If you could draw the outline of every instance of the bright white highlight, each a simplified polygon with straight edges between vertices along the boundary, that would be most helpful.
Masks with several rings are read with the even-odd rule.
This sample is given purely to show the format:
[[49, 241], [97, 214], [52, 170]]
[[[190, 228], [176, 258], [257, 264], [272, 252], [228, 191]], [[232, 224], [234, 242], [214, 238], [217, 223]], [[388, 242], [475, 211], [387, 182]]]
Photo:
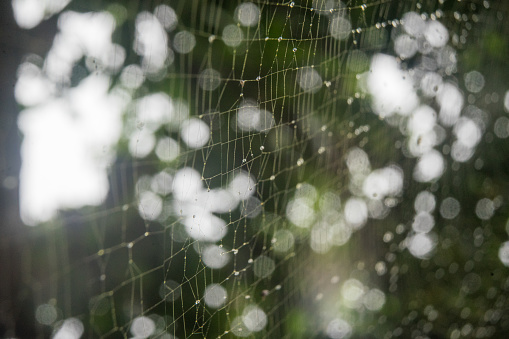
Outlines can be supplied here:
[[504, 266], [509, 267], [509, 241], [505, 241], [500, 247], [498, 252], [498, 256], [500, 260], [504, 265]]
[[243, 39], [243, 32], [241, 28], [235, 25], [227, 25], [223, 30], [222, 36], [225, 44], [230, 47], [234, 47], [239, 46]]
[[246, 131], [259, 131], [267, 133], [274, 125], [275, 123], [272, 113], [266, 110], [258, 108], [257, 104], [252, 101], [248, 100], [239, 107], [237, 114], [237, 126], [239, 130]]
[[173, 46], [176, 52], [180, 53], [181, 54], [186, 54], [191, 52], [194, 48], [196, 44], [196, 40], [195, 36], [191, 33], [187, 31], [181, 31], [176, 34], [173, 39]]
[[365, 151], [359, 148], [355, 147], [348, 151], [348, 153], [346, 162], [348, 167], [349, 171], [352, 175], [357, 174], [367, 174], [371, 171], [371, 167], [369, 159]]
[[144, 316], [141, 316], [134, 319], [131, 325], [131, 332], [135, 338], [146, 338], [153, 334], [156, 329], [156, 326], [153, 320], [149, 318]]
[[47, 100], [50, 99], [55, 90], [55, 86], [53, 82], [49, 81], [38, 67], [33, 64], [27, 62], [19, 66], [18, 73], [18, 79], [15, 86], [14, 92], [16, 100], [19, 104], [26, 106], [32, 106], [41, 104]]
[[414, 169], [413, 176], [416, 181], [421, 182], [429, 182], [437, 179], [441, 177], [444, 171], [445, 167], [445, 163], [443, 157], [437, 150], [432, 150], [425, 154], [418, 160], [417, 164]]
[[426, 233], [430, 231], [434, 226], [435, 222], [433, 216], [427, 212], [420, 212], [415, 216], [413, 224], [412, 222], [412, 227], [415, 232], [422, 233]]
[[[106, 12], [96, 13], [80, 13], [68, 11], [61, 14], [58, 21], [59, 32], [55, 37], [52, 47], [48, 53], [45, 62], [45, 71], [49, 79], [57, 83], [68, 83], [70, 80], [72, 69], [75, 63], [79, 61], [84, 55], [95, 59], [99, 66], [113, 67], [118, 70], [119, 64], [111, 65], [111, 55], [115, 48], [111, 41], [111, 36], [115, 28], [115, 21], [112, 15]], [[123, 59], [118, 61], [123, 64]]]
[[366, 196], [371, 199], [381, 200], [388, 196], [394, 196], [401, 193], [403, 186], [403, 172], [398, 166], [392, 166], [377, 170], [370, 173], [363, 183], [363, 191]]
[[402, 21], [404, 30], [410, 35], [414, 37], [421, 37], [423, 34], [426, 27], [426, 23], [418, 13], [414, 12], [408, 12], [403, 15]]
[[153, 15], [147, 12], [142, 12], [137, 15], [135, 23], [135, 37], [133, 47], [134, 51], [139, 55], [143, 57], [142, 63], [145, 65], [149, 73], [154, 73], [160, 70], [165, 64], [168, 54], [168, 37], [166, 32], [160, 21]]
[[448, 197], [443, 200], [440, 206], [440, 213], [443, 218], [448, 219], [452, 219], [456, 217], [459, 213], [461, 208], [459, 201], [452, 197]]
[[151, 190], [155, 192], [164, 196], [169, 194], [170, 193], [172, 189], [173, 177], [167, 171], [163, 170], [152, 177], [150, 186]]
[[495, 210], [495, 206], [493, 201], [487, 198], [482, 198], [484, 199], [479, 200], [476, 205], [475, 212], [478, 218], [482, 220], [489, 220], [494, 214]]
[[430, 254], [436, 246], [436, 242], [426, 233], [418, 233], [407, 239], [407, 246], [411, 254], [416, 257], [421, 259], [428, 258]]
[[403, 59], [405, 59], [410, 58], [414, 56], [418, 50], [418, 45], [417, 41], [413, 38], [405, 34], [404, 34], [397, 37], [394, 43], [394, 51]]
[[167, 5], [163, 4], [161, 4], [154, 9], [154, 14], [155, 16], [160, 22], [167, 31], [171, 31], [175, 29], [178, 23], [178, 19], [174, 9]]
[[[196, 170], [186, 167], [177, 171], [173, 179], [173, 212], [178, 216], [183, 218], [181, 222], [185, 225], [185, 228], [188, 235], [197, 240], [215, 242], [223, 238], [227, 232], [227, 226], [224, 220], [214, 215], [213, 213], [224, 213], [235, 209], [241, 199], [244, 189], [249, 190], [246, 185], [255, 184], [254, 179], [242, 172], [232, 181], [233, 187], [237, 189], [237, 194], [232, 193], [232, 191], [223, 189], [204, 190], [200, 174]], [[250, 195], [244, 194], [245, 199]]]
[[228, 187], [228, 189], [233, 196], [237, 199], [241, 200], [245, 200], [251, 196], [256, 192], [256, 179], [250, 174], [244, 171], [242, 171], [237, 174], [233, 178]]
[[203, 250], [202, 255], [202, 260], [205, 265], [211, 268], [215, 269], [219, 269], [225, 266], [229, 262], [230, 258], [230, 254], [225, 251], [225, 249], [220, 247], [216, 245], [210, 245]]
[[183, 222], [186, 227], [187, 233], [193, 238], [197, 240], [206, 241], [210, 241], [215, 242], [220, 240], [226, 235], [227, 231], [226, 224], [224, 220], [208, 212], [208, 211], [196, 209], [195, 214], [187, 216]]
[[75, 318], [67, 318], [63, 323], [56, 333], [54, 334], [53, 339], [77, 339], [82, 336], [84, 332], [84, 328], [83, 324], [79, 319]]
[[60, 12], [71, 0], [48, 0], [44, 1], [38, 0], [12, 0], [12, 7], [15, 21], [21, 28], [28, 29], [36, 27], [43, 19], [47, 18], [56, 13]]
[[328, 325], [326, 330], [327, 336], [333, 339], [342, 339], [347, 338], [351, 335], [352, 331], [352, 328], [349, 323], [342, 319], [338, 318], [336, 318], [331, 321]]
[[225, 304], [227, 300], [227, 292], [225, 288], [218, 284], [211, 284], [206, 287], [204, 294], [204, 300], [206, 305], [210, 307], [215, 309], [219, 308]]
[[437, 48], [445, 46], [449, 38], [449, 34], [447, 28], [441, 23], [437, 21], [431, 20], [426, 23], [426, 27], [424, 33], [425, 38], [430, 44], [432, 46]]
[[368, 209], [366, 203], [363, 199], [353, 197], [348, 199], [345, 205], [344, 209], [344, 213], [345, 221], [349, 224], [355, 229], [359, 229], [364, 226], [367, 221], [368, 217]]
[[465, 146], [469, 148], [475, 147], [481, 139], [482, 133], [480, 127], [472, 120], [468, 118], [460, 118], [454, 127], [453, 131], [458, 141]]
[[122, 84], [125, 88], [134, 90], [138, 88], [142, 85], [145, 80], [145, 76], [140, 66], [133, 64], [134, 65], [129, 65], [125, 67], [122, 71], [120, 76], [120, 80]]
[[257, 306], [249, 306], [244, 309], [242, 318], [243, 322], [249, 331], [256, 332], [263, 330], [266, 326], [268, 321], [266, 313], [262, 309]]
[[355, 279], [350, 279], [345, 281], [341, 289], [341, 295], [344, 302], [347, 307], [352, 308], [357, 308], [361, 305], [363, 297], [365, 293], [365, 286], [359, 280]]
[[177, 141], [169, 137], [162, 137], [158, 142], [155, 149], [155, 153], [160, 160], [166, 162], [171, 162], [177, 158], [180, 152], [180, 147]]
[[485, 81], [484, 77], [480, 72], [476, 71], [472, 71], [470, 72], [465, 74], [464, 76], [465, 86], [468, 91], [473, 93], [477, 93], [481, 91], [485, 85]]
[[498, 118], [495, 122], [494, 127], [494, 132], [496, 136], [500, 138], [505, 139], [509, 137], [509, 119], [503, 116]]
[[184, 167], [177, 172], [174, 177], [173, 186], [173, 194], [174, 198], [180, 201], [187, 201], [193, 199], [195, 199], [198, 194], [203, 188], [203, 184], [201, 180], [201, 175], [194, 169], [188, 167]]
[[371, 311], [377, 311], [381, 310], [386, 300], [385, 294], [380, 290], [375, 288], [370, 290], [364, 295], [363, 299], [363, 303], [366, 308]]
[[191, 148], [200, 148], [204, 146], [208, 143], [210, 136], [210, 128], [206, 123], [199, 119], [195, 118], [192, 118], [183, 122], [181, 126], [181, 137], [184, 142]]
[[154, 147], [156, 142], [156, 138], [152, 132], [145, 130], [140, 131], [136, 131], [130, 136], [128, 145], [129, 151], [132, 156], [136, 158], [144, 158], [150, 154]]
[[21, 152], [23, 162], [20, 175], [20, 208], [22, 220], [29, 226], [48, 221], [55, 217], [58, 209], [78, 208], [84, 205], [97, 205], [103, 202], [108, 190], [107, 167], [114, 158], [113, 148], [121, 134], [121, 113], [125, 104], [124, 99], [113, 93], [108, 93], [109, 81], [107, 77], [94, 75], [85, 79], [62, 99], [53, 99], [45, 104], [22, 111], [18, 119], [18, 125], [24, 136]]
[[155, 220], [161, 213], [163, 206], [163, 202], [161, 198], [156, 194], [147, 190], [146, 192], [141, 192], [139, 200], [138, 207], [139, 213], [142, 218], [146, 220]]
[[382, 54], [378, 54], [373, 57], [371, 64], [371, 69], [367, 77], [367, 89], [372, 94], [373, 98], [372, 104], [374, 112], [382, 117], [386, 117], [396, 113], [403, 115], [407, 115], [418, 105], [419, 101], [415, 92], [411, 77], [406, 72], [401, 70], [398, 63], [394, 57]]
[[314, 210], [312, 206], [313, 202], [311, 202], [307, 199], [303, 198], [297, 198], [289, 201], [286, 208], [286, 217], [295, 225], [299, 227], [309, 227], [313, 221], [315, 216]]
[[414, 202], [414, 207], [416, 212], [426, 212], [430, 213], [435, 210], [436, 203], [435, 198], [433, 194], [427, 191], [422, 191], [417, 194], [417, 195]]
[[235, 16], [239, 23], [244, 26], [251, 27], [255, 26], [258, 24], [260, 12], [258, 6], [251, 2], [247, 2], [239, 5], [235, 10]]
[[441, 124], [447, 127], [454, 125], [458, 119], [460, 114], [463, 107], [464, 100], [463, 96], [456, 86], [449, 83], [444, 83], [440, 88], [437, 94], [436, 99], [440, 107], [439, 118]]
[[443, 81], [442, 77], [438, 74], [434, 72], [427, 72], [422, 78], [420, 84], [421, 89], [424, 95], [430, 97], [434, 97], [437, 93], [443, 82]]
[[408, 121], [408, 129], [411, 133], [420, 134], [425, 133], [431, 131], [434, 127], [436, 123], [437, 115], [435, 111], [431, 107], [424, 105], [417, 108], [412, 114]]

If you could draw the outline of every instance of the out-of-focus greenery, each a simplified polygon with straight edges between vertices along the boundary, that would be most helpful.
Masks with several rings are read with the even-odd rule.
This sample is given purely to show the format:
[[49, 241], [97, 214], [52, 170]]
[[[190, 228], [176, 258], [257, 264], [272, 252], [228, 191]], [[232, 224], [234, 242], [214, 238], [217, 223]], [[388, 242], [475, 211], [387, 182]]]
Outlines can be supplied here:
[[[266, 329], [253, 337], [290, 338], [327, 337], [322, 326], [328, 315], [316, 310], [320, 293], [331, 313], [342, 312], [354, 326], [353, 338], [452, 338], [458, 329], [463, 337], [503, 338], [509, 334], [508, 272], [498, 259], [498, 248], [508, 237], [505, 224], [509, 217], [509, 147], [507, 141], [493, 136], [493, 122], [505, 113], [501, 102], [509, 86], [507, 57], [508, 5], [493, 1], [489, 9], [477, 2], [441, 1], [367, 1], [367, 9], [360, 8], [362, 1], [345, 1], [353, 24], [368, 29], [378, 22], [400, 18], [408, 9], [430, 14], [440, 8], [451, 35], [465, 36], [465, 41], [454, 46], [458, 57], [458, 72], [450, 77], [463, 89], [463, 75], [475, 69], [483, 74], [487, 84], [480, 94], [469, 94], [467, 100], [486, 112], [489, 117], [484, 136], [473, 158], [463, 165], [449, 161], [443, 177], [434, 184], [413, 183], [411, 175], [415, 159], [406, 158], [394, 145], [404, 141], [400, 133], [370, 112], [369, 98], [346, 102], [358, 91], [356, 75], [346, 69], [348, 51], [358, 49], [369, 55], [391, 52], [391, 28], [387, 27], [374, 42], [366, 38], [339, 42], [328, 38], [328, 21], [308, 12], [312, 1], [297, 1], [291, 12], [287, 2], [259, 2], [262, 11], [260, 27], [245, 29], [246, 39], [235, 49], [226, 46], [218, 39], [209, 43], [210, 35], [220, 36], [224, 25], [234, 23], [233, 13], [238, 1], [169, 1], [179, 16], [179, 29], [191, 30], [198, 41], [191, 55], [177, 55], [163, 81], [145, 83], [138, 95], [159, 91], [188, 100], [193, 115], [208, 114], [215, 128], [205, 165], [202, 150], [185, 152], [178, 161], [198, 169], [210, 182], [211, 189], [225, 184], [229, 172], [243, 167], [258, 175], [260, 200], [264, 203], [264, 214], [252, 220], [242, 219], [238, 210], [221, 216], [234, 222], [222, 243], [229, 248], [245, 244], [236, 256], [241, 263], [266, 251], [275, 230], [285, 226], [284, 209], [295, 185], [304, 181], [312, 183], [321, 193], [332, 189], [343, 195], [348, 189], [344, 153], [350, 146], [363, 146], [376, 168], [394, 162], [405, 172], [404, 193], [398, 206], [384, 219], [371, 221], [345, 245], [322, 255], [310, 251], [306, 233], [299, 234], [292, 254], [276, 258], [277, 270], [270, 279], [260, 280], [247, 271], [238, 278], [231, 275], [235, 262], [218, 271], [204, 267], [191, 239], [180, 243], [172, 239], [180, 222], [171, 216], [165, 224], [145, 223], [134, 207], [125, 212], [121, 207], [134, 201], [134, 183], [139, 176], [164, 168], [154, 155], [142, 161], [130, 158], [124, 141], [119, 144], [119, 154], [110, 176], [112, 190], [104, 207], [64, 213], [60, 221], [29, 230], [32, 245], [26, 259], [28, 273], [31, 277], [34, 308], [39, 304], [49, 302], [61, 309], [60, 320], [74, 315], [85, 323], [85, 337], [127, 337], [134, 313], [156, 314], [165, 319], [165, 331], [180, 337], [220, 337], [246, 303], [246, 296], [263, 307], [271, 319]], [[437, 249], [430, 259], [416, 259], [402, 245], [407, 233], [395, 232], [398, 224], [411, 229], [415, 193], [425, 189], [433, 191], [439, 200], [452, 195], [461, 202], [461, 213], [455, 220], [444, 220], [435, 209]], [[289, 126], [288, 144], [267, 153], [259, 149], [270, 138], [282, 143], [284, 130], [271, 134], [242, 134], [228, 126], [242, 98], [252, 98], [275, 114], [276, 123]], [[67, 9], [81, 11], [109, 10], [119, 22], [113, 38], [127, 49], [126, 64], [140, 62], [132, 48], [134, 21], [140, 10], [151, 10], [162, 1], [94, 1], [73, 1]], [[386, 302], [381, 311], [372, 312], [347, 309], [340, 303], [340, 285], [327, 283], [337, 274], [342, 281], [356, 276], [385, 292]], [[299, 68], [313, 65], [331, 85], [315, 94], [300, 95], [296, 84]], [[209, 95], [206, 102], [196, 94], [197, 74], [209, 64], [219, 70], [225, 81], [220, 90]], [[226, 287], [231, 297], [226, 308], [214, 313], [201, 303], [196, 305], [208, 283], [217, 281]], [[158, 292], [164, 278], [180, 282], [182, 297], [174, 303], [162, 302]], [[322, 140], [330, 146], [326, 157], [317, 157], [312, 146], [315, 124], [325, 125], [332, 135]], [[502, 201], [491, 220], [483, 221], [475, 216], [475, 205], [482, 197]], [[33, 314], [22, 315], [32, 334], [48, 337], [53, 328], [36, 324]], [[350, 124], [370, 126], [369, 133], [356, 137]], [[378, 277], [373, 266], [383, 260], [387, 266], [387, 273]], [[454, 19], [455, 11], [468, 16], [468, 21]], [[387, 231], [395, 236], [390, 242], [382, 240]], [[294, 166], [300, 156], [306, 160], [302, 167]], [[123, 245], [134, 240], [132, 250]], [[127, 11], [125, 17], [119, 9], [121, 4]], [[142, 238], [148, 228], [152, 236]], [[275, 180], [268, 180], [276, 172]]]

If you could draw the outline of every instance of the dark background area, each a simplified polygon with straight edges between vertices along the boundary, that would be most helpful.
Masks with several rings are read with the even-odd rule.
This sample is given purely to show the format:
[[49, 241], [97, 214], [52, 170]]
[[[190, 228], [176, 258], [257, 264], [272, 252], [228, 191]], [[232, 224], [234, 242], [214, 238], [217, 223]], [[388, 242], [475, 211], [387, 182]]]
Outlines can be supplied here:
[[18, 27], [14, 19], [10, 1], [0, 1], [0, 278], [0, 337], [16, 336], [27, 338], [35, 336], [34, 322], [28, 324], [25, 320], [29, 314], [33, 320], [34, 307], [30, 289], [25, 279], [27, 272], [23, 272], [22, 260], [29, 250], [26, 228], [21, 222], [19, 215], [18, 186], [11, 188], [3, 182], [19, 181], [20, 159], [19, 148], [22, 138], [17, 127], [17, 119], [19, 107], [14, 98], [14, 90], [17, 68], [25, 55], [29, 53], [35, 53], [39, 55], [45, 55], [51, 46], [52, 39], [56, 31], [56, 16], [44, 21], [32, 30], [25, 30]]

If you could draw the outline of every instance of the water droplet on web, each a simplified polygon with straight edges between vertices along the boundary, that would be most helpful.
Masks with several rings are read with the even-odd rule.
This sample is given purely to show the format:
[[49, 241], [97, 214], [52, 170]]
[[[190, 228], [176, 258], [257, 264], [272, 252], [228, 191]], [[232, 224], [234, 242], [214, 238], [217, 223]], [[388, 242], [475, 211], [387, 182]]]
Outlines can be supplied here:
[[241, 272], [235, 271], [234, 274], [236, 276], [238, 276], [240, 273]]
[[196, 300], [195, 305], [196, 305], [200, 304], [200, 300]]
[[297, 48], [293, 48], [293, 52], [296, 52], [297, 50]]
[[253, 259], [251, 257], [248, 261], [249, 264], [253, 263]]
[[278, 39], [278, 42], [281, 42], [283, 38], [282, 37], [281, 35]]
[[323, 146], [318, 149], [318, 153], [321, 154], [325, 152], [325, 148]]
[[260, 75], [259, 77], [258, 75], [256, 78], [256, 81], [260, 81], [261, 79]]
[[265, 36], [265, 41], [268, 41], [269, 39], [268, 35], [266, 38]]
[[264, 150], [264, 146], [260, 146], [260, 150], [263, 151]]
[[210, 37], [209, 35], [208, 42], [211, 43], [216, 39], [216, 36], [215, 35], [211, 35]]
[[291, 1], [293, 2], [290, 2], [289, 6], [292, 8], [294, 7], [295, 3], [296, 2]]
[[304, 163], [304, 159], [303, 158], [299, 158], [297, 162], [297, 165], [300, 166]]
[[236, 254], [238, 253], [238, 249], [234, 249], [232, 250], [233, 254], [237, 255]]

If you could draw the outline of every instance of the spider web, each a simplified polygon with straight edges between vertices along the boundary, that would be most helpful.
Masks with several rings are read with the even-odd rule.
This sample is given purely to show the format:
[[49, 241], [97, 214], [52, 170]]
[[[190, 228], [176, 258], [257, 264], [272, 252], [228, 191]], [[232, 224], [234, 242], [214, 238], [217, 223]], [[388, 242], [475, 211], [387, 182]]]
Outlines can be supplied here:
[[[79, 157], [64, 159], [58, 185], [50, 179], [39, 200], [29, 190], [30, 176], [27, 165], [21, 172], [21, 210], [30, 246], [24, 264], [36, 311], [31, 320], [38, 336], [63, 338], [96, 337], [174, 338], [252, 337], [289, 338], [309, 337], [356, 338], [496, 336], [509, 332], [504, 264], [509, 265], [509, 247], [505, 230], [507, 171], [491, 144], [505, 150], [509, 132], [507, 84], [483, 66], [477, 49], [483, 38], [490, 39], [486, 54], [506, 69], [498, 54], [504, 44], [502, 20], [508, 9], [496, 1], [313, 1], [212, 2], [97, 2], [98, 7], [73, 1], [59, 16], [59, 34], [45, 59], [30, 56], [20, 67], [16, 100], [26, 107], [18, 120], [28, 150], [34, 116], [54, 112], [73, 118], [60, 129], [83, 127], [84, 154], [93, 166], [88, 175], [65, 177], [66, 167]], [[40, 100], [29, 95], [23, 84], [35, 79], [49, 90]], [[66, 156], [50, 157], [45, 153], [41, 162], [53, 172]], [[75, 139], [70, 132], [44, 148]], [[78, 50], [72, 57], [62, 52], [64, 46]], [[493, 19], [497, 21], [483, 33], [481, 28]], [[26, 155], [23, 163], [39, 164]], [[78, 197], [90, 188], [91, 197]]]

